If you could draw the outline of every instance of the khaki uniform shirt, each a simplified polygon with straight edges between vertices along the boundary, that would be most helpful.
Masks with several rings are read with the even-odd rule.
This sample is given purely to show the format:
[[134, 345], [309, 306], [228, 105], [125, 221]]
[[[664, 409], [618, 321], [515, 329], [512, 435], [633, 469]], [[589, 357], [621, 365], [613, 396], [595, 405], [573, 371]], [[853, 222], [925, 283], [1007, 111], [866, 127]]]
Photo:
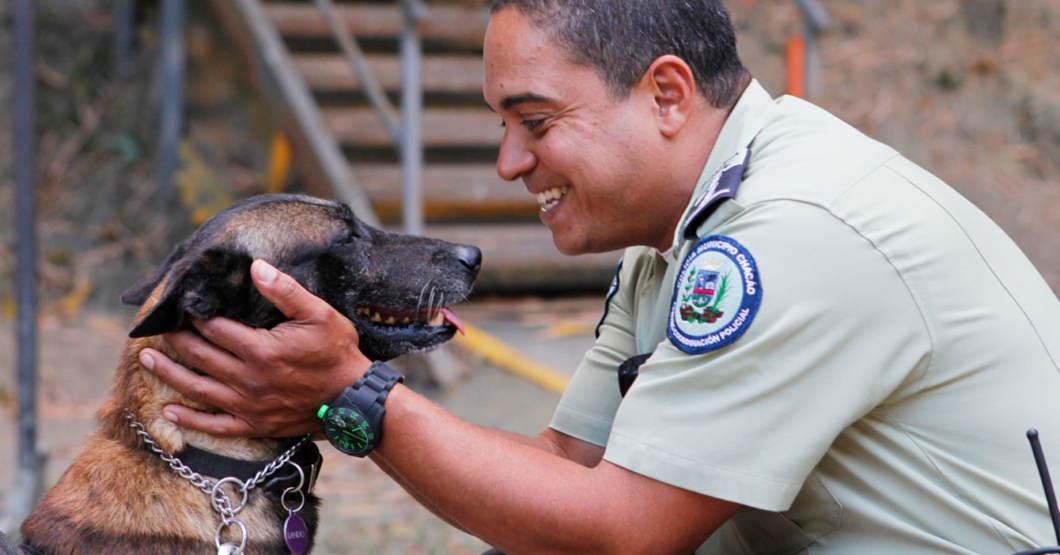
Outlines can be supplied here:
[[[1004, 555], [1055, 542], [1037, 470], [1025, 434], [1038, 427], [1047, 456], [1060, 470], [1060, 302], [1015, 244], [981, 212], [936, 177], [811, 104], [787, 96], [774, 101], [756, 81], [746, 90], [723, 128], [668, 254], [641, 247], [626, 250], [594, 345], [576, 371], [550, 426], [559, 431], [606, 448], [604, 459], [632, 471], [686, 489], [747, 506], [697, 549], [697, 553], [929, 554], [948, 553]], [[652, 352], [625, 398], [620, 396], [615, 371], [624, 360]], [[709, 210], [710, 198], [723, 198]]]

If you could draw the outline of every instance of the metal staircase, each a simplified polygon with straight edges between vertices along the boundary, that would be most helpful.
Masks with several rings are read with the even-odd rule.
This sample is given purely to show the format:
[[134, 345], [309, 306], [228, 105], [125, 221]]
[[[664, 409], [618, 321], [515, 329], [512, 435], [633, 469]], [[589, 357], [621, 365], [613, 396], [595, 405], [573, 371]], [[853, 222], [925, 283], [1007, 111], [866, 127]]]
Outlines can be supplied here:
[[[503, 134], [499, 119], [482, 101], [482, 40], [489, 18], [485, 2], [470, 0], [430, 0], [424, 4], [407, 0], [305, 1], [209, 0], [290, 141], [301, 177], [313, 193], [348, 201], [360, 215], [399, 229], [403, 220], [406, 230], [479, 246], [484, 252], [484, 266], [478, 289], [492, 291], [603, 289], [610, 282], [619, 253], [573, 257], [561, 256], [552, 244], [550, 232], [538, 222], [538, 204], [520, 183], [506, 183], [495, 175], [495, 160]], [[422, 47], [422, 60], [409, 54], [409, 15], [415, 20], [413, 46]], [[417, 113], [422, 98], [422, 116], [409, 123], [399, 121], [406, 103]], [[408, 76], [415, 89], [417, 76], [423, 92], [401, 88]], [[410, 139], [423, 145], [410, 151], [399, 143]], [[416, 213], [422, 214], [425, 228], [415, 223]], [[410, 63], [422, 67], [409, 76]]]

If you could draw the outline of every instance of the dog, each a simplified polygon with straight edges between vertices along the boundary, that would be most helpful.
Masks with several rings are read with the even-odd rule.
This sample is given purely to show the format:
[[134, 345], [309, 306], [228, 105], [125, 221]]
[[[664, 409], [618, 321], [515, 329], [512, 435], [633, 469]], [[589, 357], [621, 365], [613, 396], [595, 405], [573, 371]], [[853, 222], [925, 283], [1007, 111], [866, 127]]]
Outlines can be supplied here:
[[[482, 258], [477, 247], [382, 231], [360, 222], [344, 204], [297, 195], [264, 195], [238, 203], [211, 218], [185, 242], [179, 245], [157, 270], [122, 295], [122, 302], [141, 306], [116, 372], [114, 394], [97, 413], [100, 426], [62, 477], [21, 525], [24, 553], [51, 555], [238, 553], [241, 542], [246, 553], [277, 555], [311, 550], [320, 499], [310, 492], [321, 459], [311, 440], [221, 439], [178, 427], [160, 415], [165, 404], [178, 403], [201, 410], [212, 410], [179, 395], [140, 365], [137, 354], [148, 346], [189, 367], [160, 335], [187, 327], [188, 316], [205, 319], [221, 315], [254, 327], [273, 328], [287, 318], [258, 293], [248, 274], [253, 259], [264, 258], [343, 314], [356, 326], [361, 351], [371, 360], [388, 360], [398, 355], [429, 350], [450, 339], [463, 325], [447, 306], [462, 301], [470, 292]], [[247, 490], [245, 507], [225, 517], [219, 509], [234, 510], [244, 497], [235, 486], [247, 483], [285, 453], [298, 465], [281, 464]], [[243, 476], [215, 490], [180, 475], [180, 464], [214, 482], [243, 471]], [[293, 534], [301, 545], [291, 547], [286, 529], [295, 514], [305, 527]], [[176, 453], [179, 466], [162, 460]], [[304, 507], [295, 508], [304, 495]]]

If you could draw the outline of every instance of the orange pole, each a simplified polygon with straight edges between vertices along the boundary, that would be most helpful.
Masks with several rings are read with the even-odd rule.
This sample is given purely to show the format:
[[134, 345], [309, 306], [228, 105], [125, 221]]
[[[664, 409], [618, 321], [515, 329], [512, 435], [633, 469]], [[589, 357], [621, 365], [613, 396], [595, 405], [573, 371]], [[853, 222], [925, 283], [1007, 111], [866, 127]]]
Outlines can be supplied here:
[[805, 98], [805, 75], [806, 43], [802, 34], [792, 35], [787, 44], [786, 53], [787, 81], [786, 91], [789, 95], [801, 98]]
[[269, 170], [266, 185], [266, 192], [275, 194], [283, 192], [286, 186], [292, 158], [291, 146], [282, 132], [276, 132], [273, 137], [269, 163]]

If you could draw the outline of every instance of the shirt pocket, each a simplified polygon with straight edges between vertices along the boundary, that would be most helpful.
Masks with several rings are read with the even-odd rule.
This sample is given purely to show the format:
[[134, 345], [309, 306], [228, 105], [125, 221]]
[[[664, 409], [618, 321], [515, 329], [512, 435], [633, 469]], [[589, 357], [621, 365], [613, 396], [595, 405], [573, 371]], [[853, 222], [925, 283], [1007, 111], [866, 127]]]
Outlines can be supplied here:
[[696, 555], [719, 554], [792, 555], [803, 552], [822, 537], [839, 528], [842, 517], [842, 507], [817, 476], [811, 473], [789, 510], [781, 513], [765, 511], [748, 507], [741, 510], [709, 538], [707, 542], [696, 551]]

